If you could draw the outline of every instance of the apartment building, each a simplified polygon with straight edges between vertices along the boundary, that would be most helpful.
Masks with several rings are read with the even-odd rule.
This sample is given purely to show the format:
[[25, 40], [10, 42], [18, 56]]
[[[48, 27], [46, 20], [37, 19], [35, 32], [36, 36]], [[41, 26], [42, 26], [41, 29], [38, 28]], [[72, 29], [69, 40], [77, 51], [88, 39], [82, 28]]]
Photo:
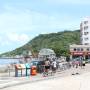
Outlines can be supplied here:
[[80, 26], [80, 43], [83, 45], [90, 45], [90, 17], [86, 17], [88, 18], [85, 18], [81, 21]]

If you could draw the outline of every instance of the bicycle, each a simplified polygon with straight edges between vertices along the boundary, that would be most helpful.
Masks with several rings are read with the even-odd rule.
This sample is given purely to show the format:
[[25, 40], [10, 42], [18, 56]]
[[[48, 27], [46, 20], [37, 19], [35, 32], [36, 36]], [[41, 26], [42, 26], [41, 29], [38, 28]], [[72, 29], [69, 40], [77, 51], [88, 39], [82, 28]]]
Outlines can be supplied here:
[[49, 75], [49, 73], [51, 77], [53, 74], [52, 70], [50, 69], [46, 69], [44, 65], [43, 76], [44, 77], [50, 76]]

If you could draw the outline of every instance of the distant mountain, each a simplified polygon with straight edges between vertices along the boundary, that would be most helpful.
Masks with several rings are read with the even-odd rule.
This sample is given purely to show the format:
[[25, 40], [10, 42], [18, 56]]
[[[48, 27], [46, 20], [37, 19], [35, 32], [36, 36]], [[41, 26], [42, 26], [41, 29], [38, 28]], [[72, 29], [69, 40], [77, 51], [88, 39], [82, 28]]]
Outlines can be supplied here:
[[40, 49], [45, 48], [50, 48], [54, 50], [57, 56], [63, 55], [68, 56], [69, 54], [69, 45], [72, 44], [79, 44], [80, 42], [80, 30], [76, 30], [74, 31], [64, 31], [55, 33], [45, 34], [41, 34], [33, 39], [23, 46], [15, 49], [15, 50], [5, 53], [4, 53], [0, 56], [4, 55], [5, 56], [12, 56], [19, 55], [23, 54], [24, 51], [27, 50], [25, 51], [32, 50], [30, 51], [34, 54], [33, 55], [37, 54], [40, 50]]

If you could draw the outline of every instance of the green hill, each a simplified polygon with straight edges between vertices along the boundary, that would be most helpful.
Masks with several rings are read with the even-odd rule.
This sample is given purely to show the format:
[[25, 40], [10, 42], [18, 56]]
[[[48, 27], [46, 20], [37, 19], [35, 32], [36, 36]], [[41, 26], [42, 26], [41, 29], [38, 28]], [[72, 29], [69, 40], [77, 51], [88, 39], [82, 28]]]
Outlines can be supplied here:
[[30, 50], [34, 53], [38, 53], [40, 49], [45, 48], [49, 48], [53, 49], [56, 53], [57, 56], [63, 55], [68, 56], [69, 54], [69, 45], [72, 44], [79, 44], [80, 42], [80, 30], [77, 30], [73, 31], [66, 31], [54, 33], [46, 34], [41, 34], [30, 41], [25, 45], [14, 50], [13, 51], [2, 54], [2, 55], [11, 56], [20, 55], [24, 52], [22, 51], [28, 50], [26, 51]]

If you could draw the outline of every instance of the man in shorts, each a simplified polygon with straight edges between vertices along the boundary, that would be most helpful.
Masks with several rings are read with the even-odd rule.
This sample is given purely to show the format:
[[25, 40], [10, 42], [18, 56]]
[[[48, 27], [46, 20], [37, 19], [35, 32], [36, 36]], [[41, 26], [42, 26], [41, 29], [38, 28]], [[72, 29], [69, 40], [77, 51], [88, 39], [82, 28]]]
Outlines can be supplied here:
[[56, 73], [57, 63], [55, 60], [53, 60], [52, 65], [52, 70], [55, 74]]
[[48, 58], [47, 58], [45, 62], [45, 71], [47, 74], [48, 76], [48, 72], [50, 68], [50, 62]]

